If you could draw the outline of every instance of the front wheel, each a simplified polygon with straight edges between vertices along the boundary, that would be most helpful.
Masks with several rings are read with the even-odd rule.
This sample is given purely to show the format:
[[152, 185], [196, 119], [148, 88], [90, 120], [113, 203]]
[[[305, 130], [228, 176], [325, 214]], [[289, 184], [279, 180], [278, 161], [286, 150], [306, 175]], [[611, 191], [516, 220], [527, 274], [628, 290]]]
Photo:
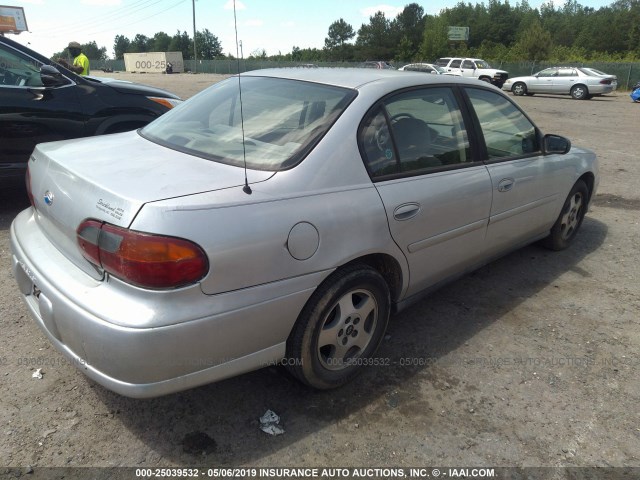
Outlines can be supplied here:
[[513, 85], [512, 90], [513, 95], [517, 96], [521, 96], [527, 94], [527, 89], [526, 85], [522, 82], [518, 82]]
[[573, 187], [563, 206], [561, 213], [552, 228], [549, 236], [542, 240], [542, 245], [550, 249], [557, 251], [565, 249], [570, 246], [573, 242], [585, 216], [587, 207], [589, 193], [586, 185], [582, 180], [578, 180]]
[[390, 294], [386, 281], [377, 271], [366, 265], [352, 265], [339, 270], [329, 277], [314, 293], [301, 313], [287, 341], [287, 357], [286, 366], [297, 379], [310, 386], [319, 389], [328, 389], [338, 387], [348, 382], [358, 374], [364, 366], [372, 364], [372, 356], [378, 348], [386, 329], [390, 313]]
[[573, 98], [577, 100], [585, 100], [590, 98], [587, 87], [582, 85], [575, 85], [575, 86], [571, 88], [570, 93]]

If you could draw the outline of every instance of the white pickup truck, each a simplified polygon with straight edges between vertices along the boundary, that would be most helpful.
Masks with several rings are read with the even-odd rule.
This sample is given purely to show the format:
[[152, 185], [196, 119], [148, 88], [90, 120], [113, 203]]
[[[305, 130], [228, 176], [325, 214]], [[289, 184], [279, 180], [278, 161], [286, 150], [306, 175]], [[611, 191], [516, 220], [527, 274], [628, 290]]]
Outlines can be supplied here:
[[446, 69], [447, 73], [451, 75], [457, 75], [472, 78], [476, 78], [491, 83], [500, 89], [508, 77], [508, 72], [503, 70], [494, 69], [485, 61], [481, 59], [452, 57], [445, 57], [437, 60], [435, 64]]

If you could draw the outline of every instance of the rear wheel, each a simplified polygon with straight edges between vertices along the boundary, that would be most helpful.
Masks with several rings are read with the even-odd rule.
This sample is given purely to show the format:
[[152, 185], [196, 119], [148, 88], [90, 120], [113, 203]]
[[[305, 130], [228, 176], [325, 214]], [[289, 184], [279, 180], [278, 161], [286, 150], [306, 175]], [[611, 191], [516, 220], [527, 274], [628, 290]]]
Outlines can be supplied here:
[[576, 85], [571, 88], [570, 93], [573, 98], [577, 100], [585, 100], [590, 98], [587, 87], [583, 85]]
[[390, 296], [389, 289], [383, 277], [374, 269], [366, 265], [352, 265], [335, 272], [316, 290], [301, 313], [287, 341], [287, 368], [298, 379], [309, 386], [320, 389], [334, 388], [345, 384], [357, 375], [376, 351], [384, 335], [390, 314]]
[[522, 82], [518, 82], [513, 85], [512, 90], [513, 95], [517, 96], [521, 96], [527, 94], [527, 89], [526, 85]]
[[562, 250], [570, 246], [573, 242], [585, 216], [587, 207], [589, 193], [586, 185], [582, 180], [578, 180], [574, 185], [564, 204], [561, 212], [550, 232], [549, 236], [542, 240], [543, 246], [556, 251]]

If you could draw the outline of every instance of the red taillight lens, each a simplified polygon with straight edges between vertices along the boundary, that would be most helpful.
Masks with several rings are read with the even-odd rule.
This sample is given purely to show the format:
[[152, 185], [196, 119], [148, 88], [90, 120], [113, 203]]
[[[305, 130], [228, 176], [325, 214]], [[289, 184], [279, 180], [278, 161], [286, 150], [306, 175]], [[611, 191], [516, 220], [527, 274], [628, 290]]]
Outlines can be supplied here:
[[612, 81], [611, 79], [604, 79], [599, 82], [599, 83], [605, 85], [609, 85], [613, 82]]
[[90, 219], [85, 221], [77, 228], [77, 241], [85, 258], [116, 277], [134, 285], [147, 288], [161, 289], [176, 288], [192, 284], [203, 278], [208, 271], [208, 260], [203, 250], [193, 242], [179, 238], [150, 234], [126, 229], [109, 224]]
[[28, 197], [32, 206], [35, 207], [34, 197], [33, 196], [31, 184], [31, 177], [29, 167], [27, 164], [27, 168], [25, 176], [26, 189]]

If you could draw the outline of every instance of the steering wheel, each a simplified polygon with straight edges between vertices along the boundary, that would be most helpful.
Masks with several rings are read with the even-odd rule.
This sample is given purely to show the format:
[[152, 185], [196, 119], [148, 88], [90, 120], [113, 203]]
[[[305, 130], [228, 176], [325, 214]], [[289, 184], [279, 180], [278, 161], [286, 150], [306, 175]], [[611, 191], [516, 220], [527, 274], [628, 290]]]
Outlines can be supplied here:
[[395, 123], [399, 121], [400, 119], [405, 118], [415, 119], [417, 118], [413, 115], [409, 113], [403, 112], [390, 116], [390, 121], [391, 123]]

